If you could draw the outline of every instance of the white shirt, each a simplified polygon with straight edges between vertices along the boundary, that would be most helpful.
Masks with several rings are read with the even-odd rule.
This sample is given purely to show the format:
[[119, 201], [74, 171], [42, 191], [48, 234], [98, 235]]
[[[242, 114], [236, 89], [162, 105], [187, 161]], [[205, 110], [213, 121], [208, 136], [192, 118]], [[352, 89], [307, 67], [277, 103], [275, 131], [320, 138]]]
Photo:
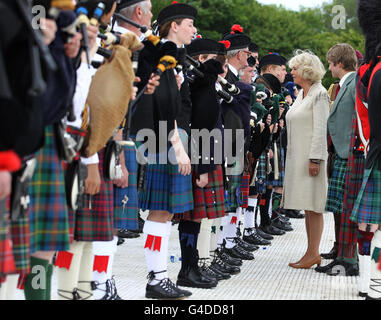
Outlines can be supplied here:
[[341, 79], [339, 83], [340, 87], [341, 88], [346, 80], [350, 74], [354, 73], [356, 72], [353, 71], [346, 73]]
[[[96, 71], [96, 69], [91, 66], [89, 70], [87, 63], [82, 62], [80, 66], [76, 71], [77, 75], [77, 80], [75, 92], [73, 99], [73, 110], [76, 120], [72, 122], [68, 121], [67, 120], [67, 124], [73, 126], [80, 128], [82, 124], [82, 112], [84, 109], [88, 95], [92, 78]], [[86, 158], [81, 157], [82, 162], [86, 165], [91, 164], [99, 163], [98, 153], [95, 153], [93, 156]], [[88, 122], [89, 120], [90, 116], [89, 115]]]
[[231, 70], [236, 77], [239, 77], [238, 71], [235, 67], [230, 64], [228, 64], [229, 69]]

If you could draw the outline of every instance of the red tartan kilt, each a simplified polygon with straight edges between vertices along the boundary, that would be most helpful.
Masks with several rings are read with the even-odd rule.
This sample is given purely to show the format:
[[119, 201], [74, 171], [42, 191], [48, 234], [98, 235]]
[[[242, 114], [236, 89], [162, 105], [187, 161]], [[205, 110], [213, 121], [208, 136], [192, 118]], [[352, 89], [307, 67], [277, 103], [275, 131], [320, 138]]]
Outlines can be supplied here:
[[223, 177], [222, 167], [218, 165], [216, 170], [208, 173], [208, 185], [203, 188], [199, 188], [196, 184], [196, 177], [195, 173], [192, 173], [193, 196], [194, 204], [194, 208], [192, 211], [188, 211], [182, 214], [176, 214], [175, 219], [194, 220], [206, 218], [210, 219], [214, 219], [225, 216], [224, 198]]
[[250, 174], [244, 174], [242, 175], [241, 186], [241, 191], [242, 203], [241, 207], [243, 208], [247, 208], [248, 206], [248, 202], [250, 187]]
[[113, 185], [111, 181], [107, 182], [103, 179], [103, 164], [104, 148], [98, 152], [99, 158], [99, 169], [101, 181], [100, 191], [98, 194], [91, 196], [91, 211], [89, 208], [89, 201], [85, 201], [85, 208], [76, 211], [75, 213], [71, 210], [69, 210], [70, 233], [71, 237], [69, 238], [79, 241], [111, 241], [113, 238], [113, 212], [114, 208], [113, 193]]

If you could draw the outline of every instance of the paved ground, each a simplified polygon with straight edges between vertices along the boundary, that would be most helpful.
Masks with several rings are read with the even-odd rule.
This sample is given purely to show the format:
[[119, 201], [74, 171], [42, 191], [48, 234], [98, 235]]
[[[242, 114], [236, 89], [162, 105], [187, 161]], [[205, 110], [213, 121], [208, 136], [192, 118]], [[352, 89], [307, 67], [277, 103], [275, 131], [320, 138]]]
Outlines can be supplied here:
[[[295, 261], [303, 255], [306, 247], [306, 239], [304, 219], [291, 219], [294, 230], [274, 239], [271, 246], [261, 248], [254, 253], [255, 259], [251, 261], [245, 261], [239, 274], [233, 276], [228, 280], [220, 281], [215, 289], [190, 289], [194, 294], [187, 299], [194, 300], [362, 300], [357, 294], [357, 283], [358, 277], [345, 277], [341, 276], [333, 277], [316, 272], [313, 268], [306, 270], [301, 270], [290, 268], [287, 263]], [[126, 240], [125, 244], [118, 246], [113, 268], [119, 295], [126, 300], [144, 300], [147, 272], [143, 248], [143, 234], [139, 238]], [[324, 215], [324, 228], [321, 245], [321, 252], [327, 252], [331, 249], [334, 238], [332, 214], [328, 213]], [[177, 225], [174, 225], [171, 234], [169, 252], [174, 255], [180, 255], [178, 236]], [[169, 277], [175, 282], [180, 266], [180, 262], [170, 263], [168, 267]], [[56, 300], [56, 279], [53, 273], [52, 298]], [[22, 300], [22, 293], [19, 289], [18, 296]], [[323, 261], [324, 266], [330, 261]]]
[[[274, 239], [271, 246], [261, 248], [254, 253], [255, 259], [251, 261], [245, 261], [239, 274], [233, 276], [227, 280], [220, 281], [215, 289], [191, 289], [193, 295], [187, 299], [208, 300], [332, 300], [357, 300], [362, 298], [357, 296], [357, 277], [334, 277], [319, 273], [312, 269], [306, 270], [297, 270], [288, 266], [289, 262], [297, 261], [304, 253], [307, 241], [305, 231], [304, 219], [291, 219], [294, 230]], [[126, 240], [124, 244], [118, 247], [114, 267], [114, 273], [116, 277], [118, 291], [123, 299], [144, 299], [147, 272], [143, 250], [143, 235], [138, 238]], [[325, 222], [321, 245], [321, 252], [327, 252], [331, 249], [334, 239], [333, 215], [328, 213], [323, 216]], [[173, 226], [169, 251], [174, 255], [179, 255], [180, 251], [179, 246], [177, 226]], [[167, 264], [170, 278], [175, 282], [181, 262]], [[331, 261], [322, 261], [324, 265]]]

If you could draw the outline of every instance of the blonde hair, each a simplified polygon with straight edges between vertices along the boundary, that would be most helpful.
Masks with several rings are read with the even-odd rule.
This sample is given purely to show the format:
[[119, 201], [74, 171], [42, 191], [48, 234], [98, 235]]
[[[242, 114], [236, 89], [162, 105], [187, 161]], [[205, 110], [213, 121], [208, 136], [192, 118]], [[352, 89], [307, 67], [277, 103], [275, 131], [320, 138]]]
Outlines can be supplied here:
[[291, 68], [297, 67], [297, 72], [300, 77], [312, 83], [320, 82], [323, 78], [326, 72], [325, 68], [323, 64], [319, 58], [315, 54], [308, 50], [296, 50], [293, 58], [289, 62], [290, 69]]

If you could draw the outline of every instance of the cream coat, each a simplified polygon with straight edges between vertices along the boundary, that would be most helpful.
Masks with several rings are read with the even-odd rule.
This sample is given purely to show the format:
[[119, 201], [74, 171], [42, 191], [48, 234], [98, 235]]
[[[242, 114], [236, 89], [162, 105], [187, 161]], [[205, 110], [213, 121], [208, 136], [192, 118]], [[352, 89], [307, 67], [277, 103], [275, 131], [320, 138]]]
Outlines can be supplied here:
[[[328, 184], [326, 165], [326, 161], [328, 156], [327, 149], [327, 121], [329, 114], [330, 100], [327, 91], [320, 82], [312, 85], [307, 95], [303, 100], [303, 90], [301, 90], [297, 98], [286, 115], [286, 122], [288, 143], [285, 170], [285, 176], [283, 194], [283, 207], [287, 209], [308, 210], [323, 213], [325, 208]], [[309, 159], [318, 159], [323, 160], [320, 165], [320, 172], [315, 178], [309, 175]]]

